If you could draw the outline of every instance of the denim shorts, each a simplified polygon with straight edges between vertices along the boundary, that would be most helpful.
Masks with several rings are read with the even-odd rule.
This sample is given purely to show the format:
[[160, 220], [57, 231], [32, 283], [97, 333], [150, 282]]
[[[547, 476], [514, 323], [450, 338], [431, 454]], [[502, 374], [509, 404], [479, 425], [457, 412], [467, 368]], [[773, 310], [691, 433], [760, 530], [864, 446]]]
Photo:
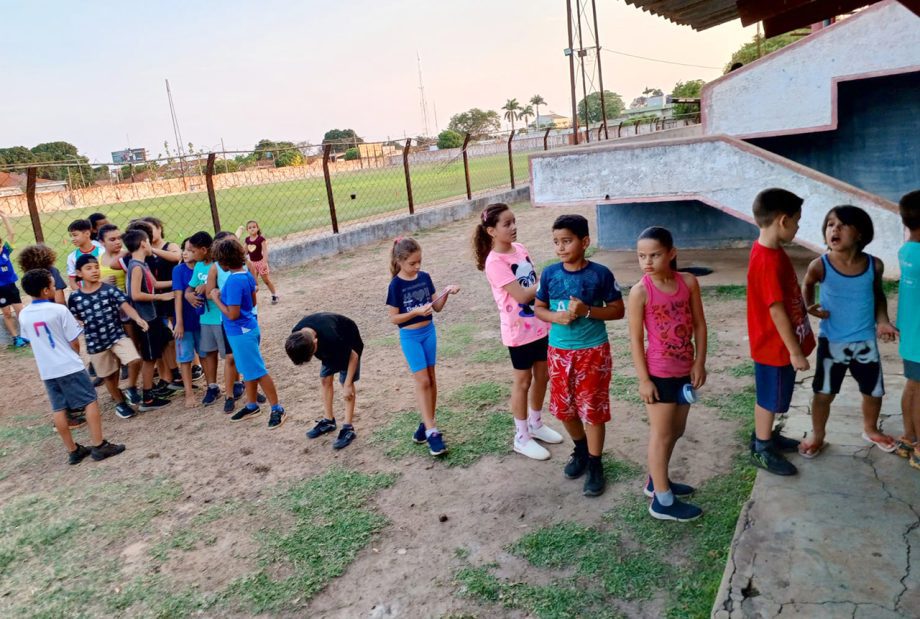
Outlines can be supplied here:
[[410, 370], [414, 373], [436, 365], [437, 336], [433, 321], [426, 326], [416, 329], [402, 328], [399, 332], [401, 346]]
[[920, 382], [920, 362], [916, 362], [904, 359], [903, 361], [904, 369], [904, 375], [906, 379]]
[[243, 375], [245, 381], [257, 380], [268, 373], [263, 360], [260, 349], [260, 330], [258, 326], [240, 335], [228, 335], [229, 340], [238, 372]]
[[176, 340], [176, 354], [178, 363], [189, 363], [193, 361], [196, 352], [201, 356], [201, 331], [190, 331], [186, 330], [182, 337]]
[[774, 366], [766, 365], [755, 362], [756, 401], [758, 406], [774, 414], [786, 413], [790, 406], [795, 383], [796, 371], [792, 365], [780, 366]]
[[56, 412], [67, 409], [80, 409], [97, 400], [96, 392], [86, 370], [83, 370], [57, 378], [49, 379], [43, 381], [50, 400], [52, 411]]
[[[320, 378], [324, 378], [338, 373], [340, 383], [344, 384], [347, 377], [347, 370], [337, 371], [329, 368], [324, 364], [320, 366]], [[360, 355], [353, 379], [353, 382], [358, 382], [360, 378], [360, 370], [361, 366]]]

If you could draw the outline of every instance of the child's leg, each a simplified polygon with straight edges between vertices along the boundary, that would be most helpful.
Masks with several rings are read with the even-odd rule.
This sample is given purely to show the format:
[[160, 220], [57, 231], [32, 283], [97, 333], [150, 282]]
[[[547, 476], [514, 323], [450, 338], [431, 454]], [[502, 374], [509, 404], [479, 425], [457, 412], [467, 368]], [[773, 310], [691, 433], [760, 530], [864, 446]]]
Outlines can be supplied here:
[[668, 468], [670, 457], [678, 436], [677, 403], [656, 403], [646, 405], [650, 429], [648, 451], [648, 465], [655, 492], [662, 493], [669, 491], [670, 487], [669, 483]]
[[531, 387], [533, 379], [532, 369], [524, 370], [514, 369], [511, 399], [511, 411], [514, 418], [519, 421], [526, 421], [527, 417], [528, 393]]
[[[67, 409], [53, 411], [53, 419], [54, 425], [68, 452], [76, 451], [76, 445], [73, 439], [68, 420]], [[87, 422], [89, 422], [89, 416], [87, 413]]]
[[185, 406], [188, 408], [194, 407], [197, 403], [193, 392], [193, 387], [191, 362], [182, 362], [180, 365], [180, 374], [182, 379], [185, 396]]
[[590, 456], [599, 457], [602, 455], [604, 447], [606, 424], [602, 423], [597, 424], [585, 423], [584, 428], [588, 443], [588, 451]]
[[414, 372], [416, 396], [423, 422], [427, 430], [435, 429], [433, 400], [431, 396], [432, 389], [431, 376], [428, 368]]
[[103, 434], [101, 417], [98, 405], [98, 401], [94, 401], [86, 406], [85, 414], [89, 430], [91, 442], [91, 446], [98, 446], [102, 444], [103, 440]]
[[[229, 398], [233, 398], [233, 389], [234, 383], [238, 381], [239, 376], [233, 354], [228, 351], [225, 358], [224, 367], [225, 396]], [[255, 395], [252, 402], [256, 402]]]
[[129, 388], [136, 388], [141, 371], [142, 367], [142, 361], [137, 361], [132, 363], [128, 367], [128, 375], [127, 384]]
[[920, 426], [920, 382], [908, 379], [904, 387], [902, 394], [901, 404], [904, 429], [904, 436], [913, 442], [917, 441], [917, 431]]
[[217, 384], [217, 376], [218, 354], [216, 350], [207, 353], [201, 358], [202, 366], [204, 371], [205, 379], [209, 386]]
[[429, 406], [433, 420], [436, 414], [437, 394], [437, 381], [436, 377], [435, 366], [432, 365], [427, 368], [430, 386], [429, 395], [430, 401]]
[[172, 371], [178, 369], [178, 365], [176, 351], [176, 345], [175, 340], [171, 340], [165, 345], [162, 357], [167, 367], [168, 372], [166, 380], [168, 381], [172, 380]]
[[548, 382], [548, 374], [547, 363], [544, 361], [536, 361], [532, 368], [532, 380], [529, 395], [530, 410], [541, 411], [544, 405]]
[[334, 402], [334, 374], [321, 377], [322, 392], [323, 394], [324, 417], [329, 420], [334, 420], [333, 406]]
[[811, 444], [816, 447], [820, 446], [824, 440], [826, 432], [826, 424], [829, 418], [831, 404], [835, 398], [835, 394], [814, 393], [812, 403], [812, 408], [811, 413], [813, 429]]
[[104, 383], [110, 395], [115, 403], [118, 404], [124, 402], [124, 396], [122, 392], [119, 388], [120, 374], [118, 370], [112, 374], [104, 378]]
[[862, 397], [862, 408], [864, 431], [866, 435], [873, 439], [877, 439], [890, 441], [890, 438], [879, 430], [878, 425], [882, 403], [882, 397], [875, 397], [863, 394]]
[[16, 319], [13, 315], [11, 306], [4, 306], [2, 309], [3, 320], [8, 331], [11, 337], [15, 337], [19, 335], [18, 328], [18, 323]]
[[356, 405], [356, 384], [352, 383], [355, 388], [355, 392], [354, 397], [349, 399], [345, 398], [345, 424], [349, 425], [353, 425], [353, 421]]
[[[258, 387], [261, 386], [263, 392], [271, 406], [277, 405], [279, 401], [275, 385], [272, 378], [268, 373], [254, 381], [247, 381], [247, 399], [251, 402], [257, 402]], [[249, 384], [252, 384], [252, 392], [253, 399], [249, 399]]]
[[580, 419], [576, 418], [574, 419], [568, 419], [563, 421], [563, 424], [567, 432], [572, 440], [577, 443], [586, 440], [586, 435], [585, 424]]
[[276, 296], [276, 290], [274, 285], [270, 278], [269, 273], [265, 273], [260, 276], [268, 288], [272, 296]]
[[673, 432], [672, 440], [668, 452], [668, 463], [670, 462], [676, 443], [684, 434], [686, 426], [690, 405], [677, 405], [677, 406], [674, 412], [672, 428]]
[[142, 363], [141, 374], [142, 386], [145, 391], [150, 391], [153, 387], [153, 378], [156, 361], [150, 360], [144, 360]]

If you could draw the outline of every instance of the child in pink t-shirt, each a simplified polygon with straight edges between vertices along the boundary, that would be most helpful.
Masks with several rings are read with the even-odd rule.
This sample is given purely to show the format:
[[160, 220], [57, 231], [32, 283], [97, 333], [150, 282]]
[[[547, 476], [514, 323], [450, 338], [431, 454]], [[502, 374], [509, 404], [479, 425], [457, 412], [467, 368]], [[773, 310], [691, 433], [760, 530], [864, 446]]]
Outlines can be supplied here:
[[[551, 453], [533, 439], [553, 444], [562, 443], [562, 435], [543, 424], [541, 417], [548, 381], [547, 356], [549, 325], [534, 316], [533, 306], [538, 280], [536, 271], [525, 246], [515, 242], [517, 234], [514, 214], [506, 204], [496, 203], [485, 207], [473, 235], [474, 251], [478, 269], [485, 272], [499, 310], [502, 341], [509, 349], [514, 375], [511, 403], [516, 429], [513, 447], [514, 451], [536, 460], [547, 460]], [[528, 395], [530, 406], [528, 413]]]
[[695, 520], [703, 513], [697, 506], [679, 500], [693, 495], [694, 487], [669, 480], [669, 463], [677, 440], [683, 435], [690, 406], [696, 399], [694, 390], [702, 386], [706, 379], [705, 367], [707, 332], [699, 285], [694, 276], [676, 271], [676, 252], [671, 234], [666, 228], [652, 227], [641, 232], [637, 245], [638, 260], [645, 276], [630, 290], [628, 311], [631, 351], [639, 382], [639, 394], [646, 404], [650, 428], [648, 451], [649, 476], [643, 492], [650, 498], [649, 512], [655, 519], [683, 521]]

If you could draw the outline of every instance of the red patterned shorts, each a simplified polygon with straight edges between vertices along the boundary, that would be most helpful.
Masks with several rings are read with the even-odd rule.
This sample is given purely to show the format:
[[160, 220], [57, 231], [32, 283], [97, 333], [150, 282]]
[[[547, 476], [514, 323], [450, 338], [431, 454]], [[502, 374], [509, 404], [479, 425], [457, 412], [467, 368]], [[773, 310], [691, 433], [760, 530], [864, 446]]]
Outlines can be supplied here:
[[612, 360], [609, 342], [592, 348], [573, 350], [557, 348], [550, 346], [548, 350], [549, 383], [551, 395], [550, 402], [550, 413], [562, 421], [580, 419], [584, 422], [594, 425], [606, 423], [611, 419], [609, 389], [612, 371]]
[[251, 270], [254, 276], [259, 275], [264, 276], [269, 274], [270, 272], [267, 260], [264, 259], [259, 261], [250, 261]]

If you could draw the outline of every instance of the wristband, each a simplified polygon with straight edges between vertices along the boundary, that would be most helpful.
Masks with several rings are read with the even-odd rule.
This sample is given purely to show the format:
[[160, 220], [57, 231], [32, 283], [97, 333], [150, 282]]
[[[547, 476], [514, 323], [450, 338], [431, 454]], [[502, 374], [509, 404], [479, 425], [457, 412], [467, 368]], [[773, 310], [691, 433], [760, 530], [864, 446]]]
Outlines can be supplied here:
[[591, 308], [591, 306], [588, 306], [588, 310], [586, 316], [585, 314], [585, 318], [590, 318]]

